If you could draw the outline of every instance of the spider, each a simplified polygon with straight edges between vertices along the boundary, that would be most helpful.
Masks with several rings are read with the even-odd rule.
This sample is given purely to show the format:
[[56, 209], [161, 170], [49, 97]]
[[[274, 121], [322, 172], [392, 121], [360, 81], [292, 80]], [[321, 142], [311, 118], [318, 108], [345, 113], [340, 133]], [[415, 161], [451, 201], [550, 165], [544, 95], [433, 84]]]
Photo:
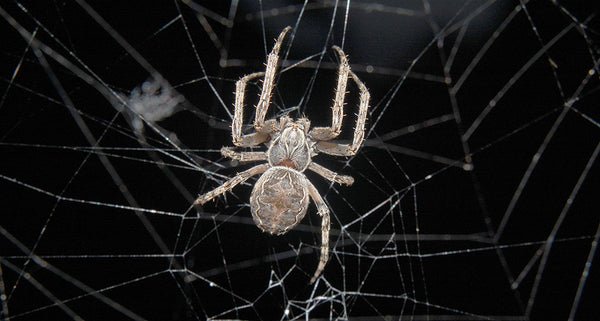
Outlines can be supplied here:
[[[315, 187], [303, 173], [308, 169], [334, 183], [350, 185], [355, 181], [352, 176], [340, 175], [312, 161], [312, 157], [320, 153], [336, 156], [351, 156], [356, 154], [363, 141], [365, 124], [370, 97], [368, 90], [361, 80], [350, 69], [346, 56], [340, 47], [333, 46], [340, 59], [337, 83], [332, 109], [332, 122], [330, 127], [317, 127], [310, 129], [310, 121], [305, 118], [293, 119], [287, 116], [280, 117], [279, 122], [275, 119], [265, 120], [273, 87], [279, 56], [279, 51], [286, 34], [292, 27], [286, 27], [279, 35], [267, 60], [265, 72], [258, 72], [246, 75], [237, 81], [234, 106], [235, 110], [232, 125], [232, 141], [236, 147], [249, 147], [264, 144], [268, 149], [263, 152], [237, 152], [231, 147], [224, 147], [220, 150], [223, 156], [243, 162], [262, 161], [266, 162], [241, 172], [218, 187], [198, 197], [194, 204], [201, 205], [230, 190], [254, 176], [262, 174], [255, 184], [250, 196], [250, 204], [253, 221], [264, 232], [281, 235], [298, 225], [305, 215], [311, 197], [317, 208], [317, 214], [322, 217], [321, 235], [322, 239], [321, 254], [317, 269], [309, 282], [313, 284], [323, 271], [328, 260], [330, 221], [329, 209]], [[351, 145], [332, 142], [341, 132], [344, 100], [349, 75], [360, 89], [359, 111]], [[263, 84], [256, 110], [253, 133], [242, 135], [245, 88], [250, 80], [264, 76]]]

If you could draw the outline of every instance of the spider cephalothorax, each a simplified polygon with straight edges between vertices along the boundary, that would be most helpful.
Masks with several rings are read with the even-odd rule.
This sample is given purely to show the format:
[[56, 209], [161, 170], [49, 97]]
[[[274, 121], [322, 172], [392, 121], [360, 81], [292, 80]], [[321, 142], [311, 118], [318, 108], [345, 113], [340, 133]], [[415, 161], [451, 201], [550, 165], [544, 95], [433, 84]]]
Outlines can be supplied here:
[[313, 150], [314, 143], [307, 134], [310, 127], [310, 122], [306, 119], [302, 118], [294, 122], [289, 118], [284, 116], [280, 119], [281, 128], [280, 132], [271, 140], [267, 154], [267, 160], [271, 166], [285, 166], [302, 172], [307, 168], [310, 163]]
[[[355, 181], [352, 177], [338, 174], [312, 161], [312, 157], [320, 153], [336, 156], [354, 156], [361, 146], [364, 136], [364, 130], [370, 96], [365, 86], [350, 69], [345, 55], [341, 48], [334, 46], [340, 60], [337, 85], [332, 110], [332, 125], [328, 127], [320, 127], [310, 128], [310, 122], [307, 118], [292, 119], [286, 116], [281, 117], [279, 121], [272, 119], [265, 121], [275, 77], [280, 48], [286, 34], [291, 28], [287, 27], [280, 33], [268, 58], [265, 72], [258, 72], [244, 76], [236, 83], [235, 110], [232, 126], [232, 141], [238, 147], [249, 147], [264, 144], [268, 147], [265, 152], [238, 152], [229, 147], [224, 147], [220, 150], [223, 156], [244, 162], [253, 161], [267, 161], [238, 174], [215, 189], [199, 196], [195, 203], [201, 205], [233, 188], [253, 176], [262, 174], [255, 184], [250, 197], [250, 203], [253, 220], [260, 229], [271, 234], [283, 234], [297, 225], [305, 215], [311, 198], [317, 206], [317, 212], [322, 218], [322, 233], [321, 257], [316, 271], [311, 279], [311, 283], [315, 281], [323, 271], [328, 260], [330, 220], [328, 207], [314, 186], [306, 177], [303, 172], [308, 169], [335, 183], [350, 185]], [[360, 91], [359, 111], [351, 145], [332, 142], [341, 132], [344, 100], [348, 77], [352, 77]], [[242, 136], [242, 128], [245, 88], [249, 80], [264, 76], [263, 85], [256, 109], [254, 125], [255, 132]]]

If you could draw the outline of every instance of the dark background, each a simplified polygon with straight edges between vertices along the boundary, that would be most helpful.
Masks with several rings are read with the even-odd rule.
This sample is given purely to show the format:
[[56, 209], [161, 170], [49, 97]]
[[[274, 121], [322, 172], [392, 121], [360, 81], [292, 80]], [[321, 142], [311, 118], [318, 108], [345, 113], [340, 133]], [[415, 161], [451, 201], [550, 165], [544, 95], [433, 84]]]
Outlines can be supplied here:
[[[597, 258], [590, 260], [590, 250], [598, 232], [598, 166], [594, 162], [579, 186], [578, 181], [599, 142], [598, 83], [598, 18], [589, 1], [561, 5], [535, 0], [509, 18], [519, 2], [444, 1], [430, 3], [430, 11], [412, 1], [351, 2], [347, 12], [345, 4], [241, 1], [234, 10], [230, 2], [198, 2], [199, 8], [179, 2], [148, 3], [144, 1], [88, 3], [112, 30], [106, 28], [75, 2], [19, 3], [5, 1], [0, 7], [22, 26], [17, 28], [0, 19], [2, 92], [0, 103], [0, 296], [5, 319], [24, 320], [58, 319], [115, 320], [131, 318], [157, 320], [340, 318], [361, 319], [432, 319], [566, 320], [575, 301], [578, 305], [576, 320], [591, 320], [597, 315], [598, 275]], [[307, 284], [317, 264], [321, 222], [312, 206], [300, 227], [278, 238], [260, 232], [251, 221], [247, 204], [253, 180], [201, 209], [190, 206], [197, 194], [212, 189], [243, 168], [219, 157], [218, 148], [231, 145], [229, 127], [235, 81], [245, 74], [263, 69], [265, 58], [279, 32], [287, 25], [295, 27], [283, 46], [284, 66], [313, 57], [279, 75], [269, 118], [285, 114], [309, 117], [315, 126], [327, 125], [338, 63], [331, 45], [343, 45], [352, 67], [369, 89], [372, 97], [365, 147], [353, 159], [317, 156], [319, 164], [357, 179], [352, 187], [332, 186], [316, 175], [306, 173], [332, 208], [331, 258], [317, 288]], [[152, 76], [117, 40], [115, 30], [187, 100], [186, 109], [136, 134], [114, 100], [117, 93], [125, 94]], [[50, 66], [43, 66], [17, 30], [36, 31], [36, 39], [54, 50], [44, 55]], [[343, 140], [351, 139], [358, 89], [349, 82]], [[467, 141], [460, 138], [494, 97], [500, 98]], [[246, 115], [249, 124], [260, 83], [248, 86]], [[91, 86], [72, 68], [56, 62], [62, 56], [96, 80]], [[457, 94], [451, 93], [443, 78], [448, 75], [453, 86], [466, 70], [470, 70]], [[71, 111], [81, 116], [97, 145], [89, 143]], [[48, 76], [54, 73], [73, 104], [65, 102]], [[425, 122], [458, 112], [460, 118], [432, 125]], [[567, 32], [535, 60], [542, 47], [567, 28]], [[596, 63], [596, 72], [578, 92], [579, 86]], [[449, 56], [455, 60], [446, 76], [443, 67]], [[583, 278], [586, 284], [580, 298], [576, 292]], [[460, 167], [470, 157], [473, 171]], [[478, 52], [490, 41], [489, 49], [478, 59]], [[541, 153], [535, 167], [531, 165], [537, 152]], [[562, 109], [573, 98], [573, 109]], [[588, 262], [590, 275], [581, 276]], [[519, 76], [528, 61], [533, 63]]]

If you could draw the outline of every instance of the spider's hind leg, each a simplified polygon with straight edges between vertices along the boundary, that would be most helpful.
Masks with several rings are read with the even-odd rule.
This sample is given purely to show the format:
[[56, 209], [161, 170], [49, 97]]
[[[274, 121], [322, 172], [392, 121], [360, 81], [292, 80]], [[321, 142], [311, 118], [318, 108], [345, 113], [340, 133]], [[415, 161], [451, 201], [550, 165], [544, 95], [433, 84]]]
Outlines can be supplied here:
[[317, 212], [322, 218], [321, 237], [322, 235], [321, 252], [320, 259], [316, 270], [310, 281], [311, 284], [315, 282], [317, 278], [321, 275], [324, 269], [329, 257], [329, 244], [330, 222], [330, 213], [329, 209], [321, 196], [315, 187], [311, 182], [306, 179], [306, 183], [310, 196], [317, 206], [318, 212]]

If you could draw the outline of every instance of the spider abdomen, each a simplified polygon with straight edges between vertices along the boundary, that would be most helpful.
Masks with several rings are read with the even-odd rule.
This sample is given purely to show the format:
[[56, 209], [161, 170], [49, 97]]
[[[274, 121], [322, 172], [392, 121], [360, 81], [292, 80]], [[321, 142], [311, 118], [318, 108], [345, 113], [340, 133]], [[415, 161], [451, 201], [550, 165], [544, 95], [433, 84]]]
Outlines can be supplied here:
[[280, 166], [275, 166], [268, 169], [258, 180], [253, 189], [250, 199], [252, 216], [255, 223], [262, 231], [274, 234], [283, 234], [297, 225], [306, 214], [310, 198], [306, 182], [307, 178], [300, 172], [288, 167]]

